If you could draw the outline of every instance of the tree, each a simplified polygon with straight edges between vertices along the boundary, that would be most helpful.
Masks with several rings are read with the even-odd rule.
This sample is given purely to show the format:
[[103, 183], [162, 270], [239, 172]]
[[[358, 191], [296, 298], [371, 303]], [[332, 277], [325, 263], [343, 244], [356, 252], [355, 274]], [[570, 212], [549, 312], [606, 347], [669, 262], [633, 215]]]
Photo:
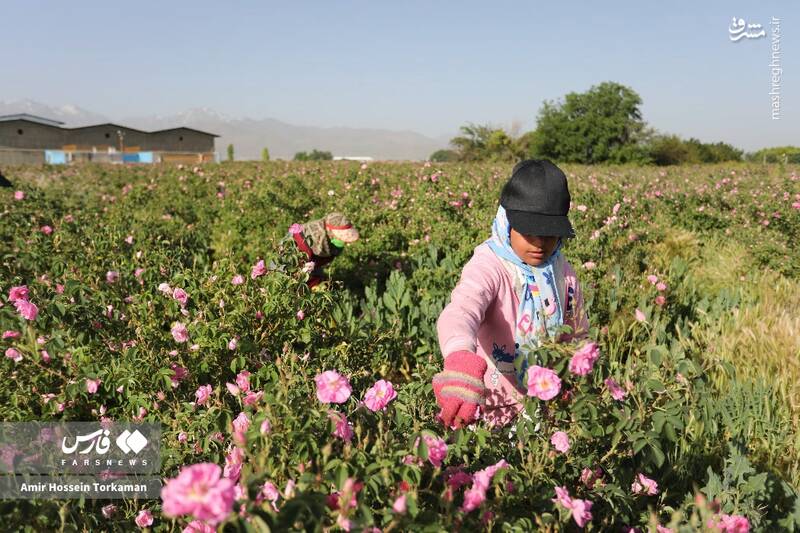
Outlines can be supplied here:
[[724, 142], [710, 143], [704, 143], [695, 138], [683, 140], [676, 135], [657, 134], [652, 137], [648, 144], [648, 153], [654, 163], [658, 165], [666, 165], [700, 163], [715, 163], [729, 161], [741, 161], [743, 152]]
[[541, 156], [564, 162], [575, 162], [589, 164], [603, 162], [623, 163], [630, 161], [644, 162], [646, 154], [639, 141], [644, 125], [639, 107], [642, 101], [638, 94], [628, 87], [609, 81], [592, 87], [585, 93], [568, 93], [562, 103], [545, 101], [538, 115], [534, 151]]
[[515, 159], [522, 160], [542, 157], [536, 151], [536, 142], [537, 132], [534, 130], [525, 133], [518, 137], [514, 141], [513, 150], [515, 155]]
[[684, 163], [689, 163], [694, 161], [695, 153], [676, 135], [657, 135], [652, 139], [648, 149], [650, 156], [655, 164], [660, 165], [672, 165]]
[[308, 161], [329, 160], [333, 159], [332, 153], [328, 151], [321, 151], [313, 148], [312, 152], [308, 153], [304, 151], [295, 153], [294, 160], [299, 161]]
[[267, 147], [264, 147], [262, 150], [261, 157], [262, 161], [266, 162], [270, 160], [270, 156], [269, 151]]
[[800, 163], [800, 147], [790, 146], [764, 148], [748, 155], [747, 160], [752, 161], [766, 163]]
[[490, 137], [494, 130], [490, 126], [476, 125], [469, 122], [467, 125], [460, 128], [463, 135], [458, 136], [450, 140], [450, 145], [454, 147], [461, 161], [477, 161], [486, 158], [487, 152], [486, 148]]
[[229, 144], [227, 148], [227, 157], [228, 161], [234, 161], [234, 148], [233, 144]]
[[434, 152], [429, 158], [430, 161], [435, 162], [453, 162], [458, 161], [459, 158], [458, 153], [453, 150], [445, 149], [441, 149]]

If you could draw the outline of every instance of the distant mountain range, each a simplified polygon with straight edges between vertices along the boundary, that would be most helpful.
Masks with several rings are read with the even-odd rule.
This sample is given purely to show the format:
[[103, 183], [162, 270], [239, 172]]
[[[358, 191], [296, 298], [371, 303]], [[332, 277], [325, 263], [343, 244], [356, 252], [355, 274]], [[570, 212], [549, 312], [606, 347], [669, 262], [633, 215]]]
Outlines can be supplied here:
[[147, 131], [183, 126], [194, 128], [219, 135], [215, 142], [217, 151], [224, 159], [228, 144], [234, 145], [236, 159], [260, 159], [262, 148], [268, 147], [272, 158], [291, 159], [296, 152], [316, 149], [329, 151], [335, 156], [369, 156], [375, 159], [400, 160], [425, 160], [436, 150], [447, 147], [450, 136], [433, 138], [411, 131], [338, 127], [325, 128], [293, 125], [274, 119], [231, 118], [207, 108], [195, 108], [169, 116], [109, 117], [89, 111], [73, 105], [54, 107], [31, 100], [13, 102], [0, 102], [0, 115], [27, 113], [64, 122], [66, 127], [74, 127], [106, 122], [112, 122]]

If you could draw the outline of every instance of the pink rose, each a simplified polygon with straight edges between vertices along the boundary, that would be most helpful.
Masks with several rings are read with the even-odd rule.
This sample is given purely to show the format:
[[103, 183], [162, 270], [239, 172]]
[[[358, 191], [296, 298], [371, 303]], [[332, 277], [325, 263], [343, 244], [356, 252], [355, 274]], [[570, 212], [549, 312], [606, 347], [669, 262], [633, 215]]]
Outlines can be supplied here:
[[117, 282], [119, 278], [119, 272], [117, 271], [108, 271], [106, 274], [106, 279], [107, 283], [111, 284]]
[[381, 379], [374, 384], [366, 393], [364, 399], [364, 403], [373, 412], [385, 409], [389, 402], [394, 399], [397, 395], [393, 387], [392, 383]]
[[666, 284], [662, 282], [659, 282], [656, 286], [657, 290], [661, 292], [665, 291], [667, 288]]
[[[448, 447], [445, 441], [437, 437], [433, 437], [425, 434], [423, 437], [428, 448], [428, 459], [433, 466], [440, 467], [447, 455]], [[414, 445], [416, 449], [419, 445], [419, 438], [417, 438]]]
[[407, 505], [406, 500], [407, 498], [405, 494], [404, 494], [396, 498], [392, 506], [392, 510], [398, 514], [405, 514], [407, 510]]
[[163, 501], [162, 511], [167, 517], [178, 517], [184, 515], [190, 515], [211, 525], [215, 526], [227, 518], [232, 511], [235, 497], [234, 484], [233, 480], [221, 477], [221, 469], [218, 465], [210, 463], [199, 463], [181, 469], [178, 477], [169, 480], [161, 491], [161, 497]]
[[251, 375], [249, 371], [243, 369], [236, 377], [236, 383], [241, 391], [246, 392], [250, 390], [249, 376]]
[[639, 473], [634, 480], [631, 486], [631, 490], [633, 494], [640, 494], [655, 495], [659, 492], [657, 483], [643, 474]]
[[471, 487], [464, 492], [464, 502], [461, 509], [465, 512], [469, 512], [479, 507], [485, 499], [487, 490], [490, 488], [492, 479], [499, 469], [508, 467], [506, 460], [500, 460], [499, 462], [483, 469], [475, 473], [473, 477], [473, 483]]
[[173, 326], [171, 330], [172, 335], [175, 341], [181, 343], [187, 341], [189, 337], [187, 328], [184, 324], [180, 322], [176, 322]]
[[25, 194], [23, 191], [17, 190], [14, 194], [14, 198], [16, 201], [20, 201], [24, 199], [25, 198]]
[[172, 386], [174, 389], [178, 386], [180, 382], [188, 376], [188, 370], [185, 368], [175, 363], [171, 363], [170, 367], [172, 371], [173, 369], [174, 375], [170, 377]]
[[638, 308], [636, 308], [635, 313], [635, 318], [638, 322], [642, 322], [646, 321], [646, 317], [644, 313]]
[[254, 279], [265, 274], [266, 270], [265, 264], [263, 260], [259, 260], [251, 269], [251, 279]]
[[212, 388], [210, 384], [205, 385], [201, 386], [195, 391], [196, 403], [198, 405], [202, 405], [206, 404], [212, 393]]
[[604, 484], [600, 478], [602, 477], [602, 470], [599, 468], [592, 470], [588, 468], [584, 468], [581, 473], [580, 479], [584, 484], [587, 488], [592, 489], [597, 482], [601, 486]]
[[535, 365], [528, 369], [528, 380], [527, 384], [528, 390], [527, 392], [528, 396], [536, 397], [542, 400], [549, 400], [557, 396], [560, 391], [561, 385], [561, 381], [557, 374], [550, 369]]
[[86, 388], [88, 393], [92, 394], [96, 393], [102, 380], [98, 379], [88, 379], [88, 377], [85, 381]]
[[709, 520], [709, 527], [717, 529], [723, 533], [748, 533], [750, 529], [750, 525], [748, 520], [745, 516], [721, 514]]
[[216, 528], [209, 525], [199, 520], [194, 520], [188, 524], [187, 527], [182, 530], [182, 533], [216, 533]]
[[329, 418], [335, 422], [335, 428], [332, 435], [343, 440], [343, 441], [350, 442], [354, 434], [352, 426], [349, 422], [344, 414], [332, 410], [328, 412]]
[[46, 235], [50, 235], [53, 231], [52, 227], [48, 225], [43, 225], [40, 229], [40, 231]]
[[172, 293], [172, 297], [179, 302], [182, 307], [186, 307], [188, 300], [188, 295], [184, 289], [178, 288], [174, 288]]
[[27, 320], [31, 321], [35, 320], [38, 314], [38, 307], [34, 304], [26, 300], [16, 300], [14, 303], [15, 307], [20, 315]]
[[570, 443], [568, 435], [563, 431], [558, 431], [553, 434], [550, 440], [551, 444], [556, 448], [556, 450], [562, 453], [566, 453], [570, 447]]
[[247, 392], [245, 396], [243, 401], [244, 405], [254, 405], [260, 401], [263, 396], [263, 391], [256, 392], [251, 390]]
[[464, 492], [464, 497], [462, 507], [463, 512], [469, 512], [479, 507], [484, 501], [486, 496], [485, 491], [480, 488], [481, 487], [472, 486]]
[[336, 371], [329, 370], [315, 376], [316, 390], [317, 397], [321, 403], [344, 403], [350, 397], [352, 389], [346, 377], [342, 376]]
[[6, 330], [2, 335], [2, 339], [13, 338], [19, 338], [21, 334], [19, 331], [11, 330]]
[[252, 423], [246, 413], [240, 412], [238, 416], [232, 421], [232, 425], [235, 432], [242, 433], [246, 433]]
[[658, 281], [658, 280], [657, 276], [651, 274], [647, 276], [647, 280], [651, 283], [649, 284], [655, 285]]
[[582, 527], [592, 519], [592, 515], [590, 511], [593, 504], [591, 501], [571, 498], [565, 487], [555, 487], [556, 497], [551, 500], [570, 511], [573, 518], [579, 527]]
[[614, 379], [610, 378], [605, 378], [604, 382], [610, 393], [615, 400], [622, 400], [627, 396], [627, 391], [620, 386]]
[[148, 527], [153, 524], [153, 515], [149, 510], [143, 509], [137, 515], [135, 519], [136, 525], [141, 528]]
[[568, 367], [569, 371], [577, 375], [586, 375], [591, 371], [595, 362], [599, 357], [600, 353], [597, 344], [593, 342], [589, 342], [576, 351], [570, 361]]
[[244, 283], [244, 277], [241, 275], [237, 274], [232, 278], [231, 283], [231, 284], [236, 285], [240, 285]]
[[657, 295], [655, 299], [655, 303], [659, 306], [663, 306], [666, 302], [666, 300], [664, 296], [660, 294], [658, 295]]
[[300, 224], [294, 223], [289, 228], [289, 233], [293, 235], [295, 234], [302, 233], [304, 227]]
[[15, 362], [19, 362], [23, 358], [21, 354], [14, 348], [10, 347], [5, 350], [5, 356], [11, 359]]
[[28, 300], [29, 296], [29, 291], [26, 285], [21, 286], [14, 286], [9, 290], [8, 299], [9, 302], [15, 302], [19, 300]]
[[572, 499], [572, 516], [578, 526], [583, 527], [592, 519], [592, 515], [590, 511], [593, 504], [591, 501], [580, 499]]

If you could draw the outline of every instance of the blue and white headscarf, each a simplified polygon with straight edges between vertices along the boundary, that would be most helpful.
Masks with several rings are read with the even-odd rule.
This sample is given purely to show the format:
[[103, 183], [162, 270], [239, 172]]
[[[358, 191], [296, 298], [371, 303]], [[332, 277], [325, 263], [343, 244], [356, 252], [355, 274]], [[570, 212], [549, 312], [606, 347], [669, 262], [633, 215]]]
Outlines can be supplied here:
[[[511, 247], [510, 228], [504, 207], [500, 205], [492, 226], [492, 236], [485, 241], [502, 261], [511, 275], [520, 301], [517, 313], [517, 322], [514, 327], [515, 341], [514, 364], [518, 385], [524, 389], [527, 381], [527, 367], [537, 363], [528, 359], [528, 350], [533, 350], [540, 345], [541, 337], [546, 335], [554, 340], [560, 327], [564, 322], [564, 307], [559, 298], [558, 284], [563, 284], [563, 257], [561, 253], [563, 239], [559, 238], [558, 242], [553, 252], [545, 262], [538, 266], [530, 266], [521, 259]], [[521, 353], [522, 348], [526, 348], [526, 355]]]

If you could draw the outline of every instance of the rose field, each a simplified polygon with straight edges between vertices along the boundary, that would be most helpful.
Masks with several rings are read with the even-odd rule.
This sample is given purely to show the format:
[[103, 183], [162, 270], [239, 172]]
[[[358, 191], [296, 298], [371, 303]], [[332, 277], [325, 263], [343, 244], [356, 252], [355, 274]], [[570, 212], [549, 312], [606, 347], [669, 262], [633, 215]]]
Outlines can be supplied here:
[[[554, 396], [543, 400], [532, 391], [526, 399], [526, 416], [499, 431], [481, 423], [455, 430], [443, 427], [430, 381], [443, 367], [435, 324], [475, 247], [489, 237], [500, 193], [513, 165], [272, 161], [201, 165], [4, 167], [15, 187], [0, 190], [0, 351], [0, 421], [138, 421], [161, 423], [162, 498], [135, 500], [0, 500], [3, 530], [38, 531], [574, 531], [793, 531], [800, 523], [800, 167], [742, 164], [660, 167], [563, 165], [573, 198], [569, 215], [577, 235], [563, 248], [583, 287], [596, 356], [582, 369], [570, 362], [579, 346], [547, 343], [538, 350], [541, 366], [553, 371]], [[280, 243], [292, 224], [319, 218], [332, 211], [346, 213], [362, 236], [325, 269], [332, 281], [310, 291], [302, 253]], [[0, 459], [13, 464], [16, 450], [4, 447]]]

